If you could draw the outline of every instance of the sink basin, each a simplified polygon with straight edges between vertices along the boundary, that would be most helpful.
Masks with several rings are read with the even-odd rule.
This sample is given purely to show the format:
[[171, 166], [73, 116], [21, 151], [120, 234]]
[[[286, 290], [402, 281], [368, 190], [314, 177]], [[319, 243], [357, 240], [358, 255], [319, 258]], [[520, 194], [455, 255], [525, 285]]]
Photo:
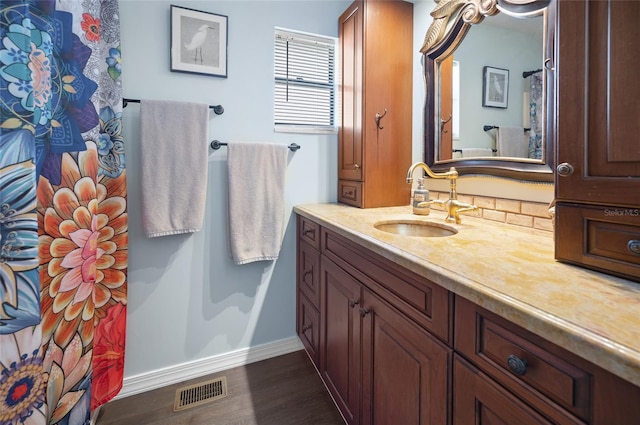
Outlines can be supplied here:
[[399, 235], [421, 237], [443, 237], [457, 234], [458, 230], [450, 226], [443, 224], [433, 222], [416, 220], [389, 220], [385, 221], [381, 221], [374, 224], [375, 228], [382, 231]]

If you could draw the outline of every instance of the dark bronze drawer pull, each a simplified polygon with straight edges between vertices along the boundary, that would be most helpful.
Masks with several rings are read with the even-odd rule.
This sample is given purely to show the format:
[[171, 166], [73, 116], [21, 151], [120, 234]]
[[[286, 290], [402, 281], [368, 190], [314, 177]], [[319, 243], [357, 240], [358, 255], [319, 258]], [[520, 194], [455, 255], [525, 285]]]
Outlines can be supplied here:
[[640, 254], [640, 240], [629, 240], [627, 247], [630, 252], [634, 254]]
[[526, 371], [527, 363], [525, 359], [522, 359], [517, 356], [512, 354], [508, 356], [507, 360], [507, 364], [511, 372], [519, 376], [525, 375]]
[[308, 269], [310, 270], [305, 270], [303, 273], [303, 280], [305, 280], [307, 276], [312, 274], [313, 273], [313, 269]]
[[365, 317], [370, 311], [370, 309], [368, 308], [360, 308], [360, 313], [361, 317]]
[[311, 329], [312, 328], [312, 324], [309, 324], [305, 325], [302, 329], [302, 333], [305, 333], [306, 331]]
[[314, 235], [315, 233], [315, 229], [307, 229], [303, 231], [303, 234], [306, 235]]
[[349, 303], [350, 307], [353, 308], [358, 304], [359, 304], [359, 300], [350, 300]]

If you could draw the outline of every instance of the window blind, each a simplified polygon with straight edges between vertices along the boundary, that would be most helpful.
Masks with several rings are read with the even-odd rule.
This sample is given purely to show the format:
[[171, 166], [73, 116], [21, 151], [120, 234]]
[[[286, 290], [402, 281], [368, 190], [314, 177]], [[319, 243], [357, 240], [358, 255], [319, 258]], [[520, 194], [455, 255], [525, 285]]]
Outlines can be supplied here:
[[335, 50], [336, 40], [332, 38], [276, 29], [275, 34], [275, 100], [274, 117], [276, 130], [284, 128], [296, 128], [310, 130], [334, 130], [335, 88]]

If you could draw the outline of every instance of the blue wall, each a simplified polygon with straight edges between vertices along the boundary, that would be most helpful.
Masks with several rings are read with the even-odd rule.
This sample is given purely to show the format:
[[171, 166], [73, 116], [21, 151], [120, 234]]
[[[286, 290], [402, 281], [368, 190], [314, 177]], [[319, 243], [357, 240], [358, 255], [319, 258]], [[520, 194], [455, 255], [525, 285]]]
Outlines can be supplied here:
[[[290, 157], [286, 189], [287, 227], [280, 257], [276, 262], [260, 262], [236, 267], [230, 258], [227, 242], [227, 203], [226, 148], [210, 152], [205, 222], [202, 231], [189, 235], [179, 235], [148, 239], [142, 234], [140, 205], [139, 150], [140, 127], [139, 105], [133, 104], [124, 109], [124, 132], [126, 144], [130, 220], [128, 326], [125, 378], [218, 356], [295, 336], [295, 221], [291, 209], [294, 204], [336, 201], [337, 186], [337, 136], [273, 133], [273, 40], [274, 26], [337, 37], [337, 18], [350, 2], [346, 1], [167, 1], [120, 0], [123, 70], [123, 94], [129, 98], [188, 101], [224, 105], [225, 114], [210, 118], [210, 136], [221, 141], [262, 141], [299, 144], [302, 148]], [[228, 16], [228, 78], [170, 72], [170, 4]]]

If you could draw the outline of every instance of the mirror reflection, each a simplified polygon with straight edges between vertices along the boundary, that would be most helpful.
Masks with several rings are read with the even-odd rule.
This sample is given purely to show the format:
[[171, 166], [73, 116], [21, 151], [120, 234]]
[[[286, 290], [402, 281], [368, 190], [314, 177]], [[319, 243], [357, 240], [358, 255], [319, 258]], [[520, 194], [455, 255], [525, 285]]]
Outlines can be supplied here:
[[430, 13], [432, 20], [426, 33], [422, 47], [425, 82], [424, 161], [436, 172], [444, 172], [454, 165], [459, 174], [489, 175], [528, 181], [553, 182], [554, 150], [553, 108], [554, 102], [554, 26], [557, 3], [553, 0], [438, 0]]
[[544, 75], [542, 71], [544, 58], [544, 13], [523, 19], [500, 13], [485, 18], [480, 25], [472, 25], [463, 40], [451, 54], [435, 61], [437, 80], [436, 115], [439, 125], [435, 125], [436, 161], [465, 158], [480, 158], [496, 160], [508, 158], [537, 163], [544, 163]]

